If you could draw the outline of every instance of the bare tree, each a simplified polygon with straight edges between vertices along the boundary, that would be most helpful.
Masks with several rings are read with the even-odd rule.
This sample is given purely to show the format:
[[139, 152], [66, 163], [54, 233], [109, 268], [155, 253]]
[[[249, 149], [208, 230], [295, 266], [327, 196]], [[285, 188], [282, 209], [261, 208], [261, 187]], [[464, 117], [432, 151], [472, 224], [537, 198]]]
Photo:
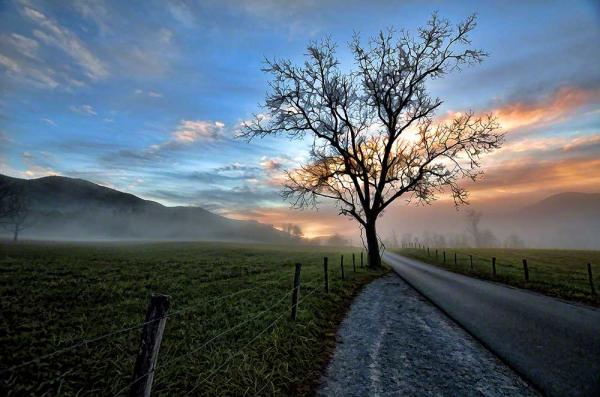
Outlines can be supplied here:
[[482, 216], [481, 212], [473, 210], [469, 210], [466, 215], [467, 221], [467, 231], [471, 237], [475, 248], [481, 248], [483, 245], [482, 231], [480, 229], [479, 225]]
[[29, 214], [29, 205], [26, 193], [22, 188], [15, 187], [11, 188], [4, 188], [0, 194], [0, 222], [3, 226], [12, 230], [13, 234], [13, 241], [17, 243], [20, 232], [25, 228], [25, 222]]
[[435, 124], [432, 117], [443, 101], [428, 95], [426, 82], [443, 76], [466, 65], [478, 63], [487, 55], [481, 50], [471, 48], [469, 34], [475, 26], [476, 18], [472, 16], [455, 26], [434, 14], [426, 26], [419, 28], [416, 35], [405, 32], [381, 32], [364, 46], [357, 34], [349, 45], [354, 58], [354, 69], [344, 72], [336, 56], [336, 46], [329, 39], [309, 44], [304, 64], [295, 65], [289, 60], [269, 60], [264, 70], [271, 74], [270, 91], [266, 98], [263, 112], [244, 125], [241, 135], [249, 138], [280, 134], [293, 138], [303, 138], [308, 135], [312, 141], [309, 161], [298, 169], [287, 171], [287, 179], [282, 195], [296, 207], [316, 206], [320, 198], [335, 200], [340, 214], [355, 219], [366, 236], [370, 266], [379, 267], [381, 263], [379, 241], [376, 229], [376, 220], [388, 206], [402, 196], [419, 203], [430, 203], [440, 192], [449, 191], [457, 205], [466, 202], [468, 192], [458, 183], [463, 176], [474, 180], [479, 176], [480, 156], [500, 146], [502, 139], [496, 119], [490, 115], [478, 118], [471, 112], [460, 114], [449, 122]]
[[290, 238], [301, 239], [304, 235], [304, 234], [300, 226], [296, 224], [288, 223], [284, 225], [283, 230], [286, 234], [288, 234]]

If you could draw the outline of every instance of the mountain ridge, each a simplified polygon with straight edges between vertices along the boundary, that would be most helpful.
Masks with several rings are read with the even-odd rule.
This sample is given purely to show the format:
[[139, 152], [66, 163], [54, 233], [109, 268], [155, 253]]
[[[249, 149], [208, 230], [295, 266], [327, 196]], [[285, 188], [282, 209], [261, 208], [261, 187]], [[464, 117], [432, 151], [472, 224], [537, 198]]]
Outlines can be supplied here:
[[230, 219], [211, 212], [201, 207], [185, 206], [168, 207], [163, 204], [82, 179], [59, 176], [49, 176], [32, 179], [16, 178], [0, 174], [0, 189], [21, 189], [27, 195], [31, 208], [29, 227], [23, 231], [23, 238], [92, 240], [101, 239], [198, 240], [223, 241], [244, 241], [274, 243], [288, 243], [292, 241], [288, 235], [270, 226], [255, 222]]

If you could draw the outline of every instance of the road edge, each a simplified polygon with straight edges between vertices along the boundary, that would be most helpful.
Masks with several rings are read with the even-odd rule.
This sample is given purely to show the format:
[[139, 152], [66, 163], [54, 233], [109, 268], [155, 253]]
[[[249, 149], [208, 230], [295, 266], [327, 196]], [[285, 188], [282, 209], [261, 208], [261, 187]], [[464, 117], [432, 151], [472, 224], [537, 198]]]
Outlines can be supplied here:
[[[517, 375], [520, 379], [522, 381], [538, 395], [541, 397], [546, 396], [537, 385], [527, 376], [518, 371], [515, 367], [500, 356], [483, 340], [473, 333], [463, 324], [418, 288], [408, 280], [397, 272], [393, 266], [388, 263], [385, 264], [390, 267], [393, 272], [404, 281], [428, 302], [441, 311], [445, 316], [471, 336], [495, 357]], [[412, 260], [416, 260], [417, 259], [410, 258], [394, 253], [385, 253], [388, 254], [392, 254], [404, 258]], [[424, 262], [425, 265], [433, 266]], [[382, 257], [383, 262], [387, 261]]]

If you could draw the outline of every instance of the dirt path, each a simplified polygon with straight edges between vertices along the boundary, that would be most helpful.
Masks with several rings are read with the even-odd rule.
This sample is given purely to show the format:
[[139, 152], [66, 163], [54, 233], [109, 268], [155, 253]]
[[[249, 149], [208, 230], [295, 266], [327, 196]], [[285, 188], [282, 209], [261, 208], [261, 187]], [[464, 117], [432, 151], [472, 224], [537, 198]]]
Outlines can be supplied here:
[[317, 392], [317, 396], [441, 396], [532, 396], [537, 395], [513, 372], [463, 330], [393, 273], [371, 283], [355, 300], [337, 335], [338, 345]]

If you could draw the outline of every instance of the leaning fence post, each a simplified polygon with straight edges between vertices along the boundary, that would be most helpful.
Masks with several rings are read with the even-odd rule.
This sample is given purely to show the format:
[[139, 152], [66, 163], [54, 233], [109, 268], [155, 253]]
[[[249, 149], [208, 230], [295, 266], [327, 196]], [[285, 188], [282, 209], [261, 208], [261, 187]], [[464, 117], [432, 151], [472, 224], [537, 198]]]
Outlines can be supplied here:
[[352, 257], [352, 262], [353, 268], [353, 272], [356, 273], [355, 255], [353, 252]]
[[324, 257], [323, 267], [324, 273], [324, 282], [325, 292], [329, 293], [329, 288], [328, 269], [328, 258], [326, 257]]
[[166, 314], [170, 306], [169, 297], [165, 295], [152, 294], [147, 310], [139, 348], [134, 369], [131, 387], [130, 386], [129, 397], [150, 397], [153, 379], [159, 351], [166, 323]]
[[344, 257], [342, 254], [340, 258], [341, 275], [341, 279], [344, 280], [345, 280], [344, 267]]
[[293, 288], [292, 300], [291, 319], [296, 321], [297, 316], [297, 312], [298, 302], [300, 290], [300, 284], [301, 264], [296, 262], [295, 269], [294, 280], [293, 284], [294, 290]]
[[492, 270], [493, 276], [496, 276], [496, 257], [492, 257]]
[[529, 271], [527, 261], [527, 259], [524, 259], [522, 260], [524, 273], [525, 281], [529, 282]]
[[591, 263], [588, 262], [587, 265], [588, 275], [591, 291], [592, 295], [595, 295], [596, 293], [594, 285], [593, 280], [592, 272]]
[[470, 268], [472, 272], [473, 270], [473, 257], [470, 253], [469, 258], [470, 256]]

